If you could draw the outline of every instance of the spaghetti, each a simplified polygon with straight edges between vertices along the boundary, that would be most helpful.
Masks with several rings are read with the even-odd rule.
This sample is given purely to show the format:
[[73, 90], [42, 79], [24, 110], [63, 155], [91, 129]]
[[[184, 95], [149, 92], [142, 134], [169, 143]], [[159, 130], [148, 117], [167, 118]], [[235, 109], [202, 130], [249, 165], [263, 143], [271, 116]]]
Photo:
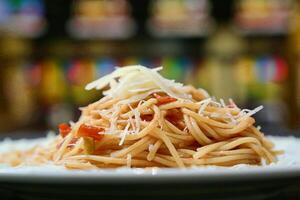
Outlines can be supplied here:
[[162, 68], [149, 69], [142, 66], [128, 66], [121, 68], [117, 68], [114, 72], [91, 83], [86, 86], [86, 90], [108, 88], [103, 94], [103, 98], [81, 109], [82, 115], [76, 123], [58, 125], [60, 133], [52, 143], [46, 146], [38, 146], [26, 151], [17, 151], [9, 152], [0, 156], [0, 162], [9, 163], [14, 166], [22, 164], [37, 165], [51, 162], [58, 165], [63, 165], [68, 168], [77, 169], [112, 168], [125, 166], [130, 167], [178, 167], [182, 168], [192, 166], [214, 165], [221, 166], [232, 166], [238, 164], [246, 164], [261, 165], [264, 161], [269, 164], [276, 161], [276, 156], [281, 151], [275, 151], [271, 142], [254, 125], [255, 119], [251, 116], [263, 108], [261, 106], [253, 110], [239, 109], [231, 99], [228, 106], [222, 99], [219, 103], [208, 95], [206, 91], [189, 86], [185, 86], [179, 83], [163, 78], [158, 72]]

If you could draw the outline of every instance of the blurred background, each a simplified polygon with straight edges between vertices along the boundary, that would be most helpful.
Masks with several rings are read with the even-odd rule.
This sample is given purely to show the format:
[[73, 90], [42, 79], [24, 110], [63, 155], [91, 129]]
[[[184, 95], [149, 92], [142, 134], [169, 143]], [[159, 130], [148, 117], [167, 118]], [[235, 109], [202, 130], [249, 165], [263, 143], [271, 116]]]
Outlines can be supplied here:
[[50, 129], [55, 129], [58, 123], [77, 119], [80, 113], [78, 108], [96, 100], [101, 96], [99, 91], [84, 91], [84, 85], [94, 79], [109, 73], [117, 66], [140, 64], [152, 67], [164, 66], [163, 75], [172, 79], [207, 89], [214, 97], [224, 99], [233, 98], [239, 106], [253, 108], [262, 104], [266, 108], [257, 114], [257, 124], [270, 134], [287, 134], [300, 132], [300, 1], [294, 0], [164, 0], [132, 1], [124, 0], [0, 0], [0, 133], [6, 134], [11, 132], [32, 133], [41, 133]]

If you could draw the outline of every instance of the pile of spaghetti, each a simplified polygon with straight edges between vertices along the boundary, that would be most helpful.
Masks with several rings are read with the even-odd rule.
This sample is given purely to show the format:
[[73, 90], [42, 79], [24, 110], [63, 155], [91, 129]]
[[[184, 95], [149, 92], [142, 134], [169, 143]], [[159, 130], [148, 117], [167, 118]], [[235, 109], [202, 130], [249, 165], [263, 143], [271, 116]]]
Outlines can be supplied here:
[[9, 163], [14, 166], [22, 164], [29, 165], [38, 165], [48, 163], [52, 163], [74, 169], [112, 168], [125, 166], [130, 167], [177, 167], [182, 168], [192, 166], [214, 165], [221, 166], [232, 166], [238, 164], [248, 164], [259, 165], [266, 163], [276, 162], [276, 155], [281, 152], [273, 150], [273, 145], [254, 124], [256, 120], [251, 116], [263, 108], [261, 106], [253, 110], [241, 109], [230, 99], [227, 105], [223, 100], [217, 101], [201, 89], [197, 89], [191, 86], [185, 86], [172, 80], [165, 79], [158, 73], [162, 68], [151, 69], [141, 66], [126, 66], [128, 67], [117, 68], [114, 72], [91, 83], [86, 86], [87, 90], [94, 89], [103, 90], [103, 98], [85, 107], [81, 108], [82, 114], [78, 121], [59, 125], [59, 135], [49, 144], [45, 146], [37, 146], [25, 151], [17, 151], [9, 152], [0, 156], [0, 162]]

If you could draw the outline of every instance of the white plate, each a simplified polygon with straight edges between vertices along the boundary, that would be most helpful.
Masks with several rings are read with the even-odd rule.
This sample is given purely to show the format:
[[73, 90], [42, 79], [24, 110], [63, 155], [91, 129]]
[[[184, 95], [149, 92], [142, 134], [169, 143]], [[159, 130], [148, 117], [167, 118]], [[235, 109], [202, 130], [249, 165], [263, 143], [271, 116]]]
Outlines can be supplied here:
[[109, 169], [102, 170], [82, 171], [77, 170], [67, 171], [58, 168], [48, 169], [47, 170], [33, 167], [27, 168], [7, 170], [0, 172], [0, 180], [8, 182], [19, 182], [42, 183], [53, 183], [57, 182], [64, 183], [72, 183], [77, 182], [81, 184], [86, 183], [104, 183], [139, 182], [143, 183], [160, 182], [168, 182], [176, 180], [185, 181], [207, 182], [224, 181], [232, 181], [253, 180], [266, 179], [291, 178], [300, 177], [300, 166], [293, 166], [285, 167], [281, 166], [268, 168], [249, 167], [239, 166], [241, 167], [227, 169], [223, 168], [217, 168], [209, 167], [205, 168], [177, 169], [151, 169], [147, 170], [141, 169], [119, 169], [115, 170]]
[[[103, 169], [86, 171], [74, 170], [67, 170], [59, 166], [47, 165], [35, 167], [29, 166], [23, 166], [14, 168], [5, 166], [0, 166], [0, 189], [5, 188], [5, 192], [10, 191], [14, 194], [18, 194], [18, 198], [28, 197], [30, 199], [70, 197], [76, 199], [89, 197], [94, 198], [101, 196], [109, 197], [112, 195], [116, 198], [122, 198], [126, 195], [142, 198], [150, 197], [155, 198], [164, 195], [169, 198], [199, 195], [209, 198], [222, 199], [226, 198], [233, 199], [233, 197], [238, 199], [252, 197], [275, 197], [271, 195], [280, 193], [293, 185], [300, 185], [300, 139], [292, 137], [269, 137], [275, 144], [277, 149], [281, 149], [285, 151], [285, 155], [279, 156], [279, 161], [275, 164], [260, 166], [238, 165], [231, 167], [216, 167], [212, 166], [183, 169], [129, 169], [125, 168], [113, 169]], [[5, 151], [14, 148], [18, 149], [27, 148], [37, 143], [45, 143], [54, 136], [50, 136], [47, 140], [41, 139], [37, 140], [5, 141], [0, 144], [0, 151]]]
[[[46, 182], [59, 180], [64, 182], [81, 181], [105, 182], [124, 181], [141, 181], [143, 182], [171, 180], [175, 179], [188, 180], [195, 180], [204, 182], [214, 180], [222, 180], [269, 178], [291, 177], [300, 175], [300, 139], [293, 137], [269, 137], [275, 143], [276, 149], [280, 149], [285, 151], [284, 155], [279, 156], [279, 161], [275, 164], [260, 166], [238, 165], [231, 167], [217, 167], [213, 166], [201, 167], [197, 167], [185, 169], [163, 169], [159, 168], [147, 169], [129, 169], [125, 168], [113, 169], [103, 169], [86, 171], [74, 170], [67, 170], [60, 166], [49, 165], [37, 166], [22, 166], [14, 168], [3, 165], [0, 169], [0, 179], [10, 181], [31, 181]], [[20, 140], [16, 141], [6, 140], [0, 144], [0, 151], [6, 151], [13, 148], [18, 149], [28, 148], [36, 144], [46, 143], [54, 137], [49, 135], [46, 139], [24, 140]]]

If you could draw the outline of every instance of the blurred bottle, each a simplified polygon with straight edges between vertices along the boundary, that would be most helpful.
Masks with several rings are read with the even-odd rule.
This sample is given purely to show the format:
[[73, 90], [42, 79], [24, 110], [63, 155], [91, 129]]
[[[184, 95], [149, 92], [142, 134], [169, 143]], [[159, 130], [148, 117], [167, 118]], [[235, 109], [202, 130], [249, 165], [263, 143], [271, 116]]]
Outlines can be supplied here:
[[285, 99], [286, 95], [286, 91], [284, 89], [284, 85], [287, 79], [288, 75], [288, 70], [286, 61], [282, 57], [271, 55], [266, 56], [260, 56], [252, 58], [253, 60], [251, 70], [248, 74], [248, 77], [251, 77], [248, 82], [248, 104], [251, 108], [261, 104], [265, 105], [263, 111], [257, 114], [257, 119], [261, 122], [265, 124], [270, 124], [283, 126], [286, 122], [287, 111]]
[[[108, 57], [103, 57], [99, 59], [98, 59], [96, 63], [97, 67], [97, 71], [96, 78], [99, 78], [108, 74], [114, 71], [115, 67], [118, 66], [119, 66], [117, 61], [116, 60], [116, 59]], [[122, 66], [121, 64], [120, 66]]]
[[288, 27], [288, 22], [290, 11], [291, 1], [289, 0], [281, 1], [283, 0], [236, 0], [235, 3], [235, 12], [234, 21], [236, 26], [238, 30], [244, 34], [254, 35], [259, 34], [268, 35], [272, 35], [283, 34], [287, 33]]
[[12, 35], [20, 37], [33, 38], [38, 37], [42, 35], [46, 29], [47, 25], [45, 18], [45, 8], [43, 0], [0, 0], [0, 28], [5, 34]]
[[111, 1], [103, 0], [79, 0], [77, 1], [73, 1], [72, 12], [72, 16], [69, 20], [67, 24], [67, 28], [71, 36], [78, 38], [86, 38], [84, 39], [97, 38], [122, 39], [131, 37], [135, 33], [136, 26], [131, 16], [131, 8], [129, 2], [125, 0], [109, 0]]
[[85, 85], [95, 79], [96, 79], [97, 68], [96, 67], [96, 62], [90, 59], [76, 59], [71, 61], [70, 65], [68, 68], [67, 74], [66, 74], [68, 78], [68, 85], [70, 89], [72, 102], [76, 106], [82, 106], [87, 104], [91, 102], [90, 101], [94, 100], [97, 92], [93, 91], [86, 91], [85, 89]]
[[27, 63], [28, 55], [31, 51], [31, 47], [29, 43], [24, 40], [15, 38], [6, 38], [8, 37], [0, 39], [0, 78], [1, 86], [0, 91], [1, 95], [0, 114], [0, 130], [14, 130], [20, 127], [26, 127], [33, 121], [36, 106], [32, 92], [27, 78]]
[[245, 48], [245, 44], [244, 40], [235, 33], [231, 27], [227, 26], [224, 26], [219, 28], [208, 40], [206, 44], [206, 56], [203, 63], [201, 68], [199, 69], [196, 82], [198, 82], [198, 86], [203, 87], [206, 89], [217, 98], [222, 98], [226, 99], [233, 98], [239, 103], [245, 103], [246, 95], [246, 85], [242, 84], [239, 80], [240, 75], [236, 68], [235, 69], [237, 59], [243, 54]]
[[51, 105], [60, 102], [64, 101], [65, 96], [66, 98], [67, 87], [64, 72], [62, 69], [61, 62], [60, 64], [58, 60], [52, 59], [47, 59], [41, 62], [41, 78], [39, 88], [39, 95], [41, 100], [44, 105]]
[[63, 63], [62, 61], [54, 58], [47, 58], [40, 63], [41, 67], [41, 76], [40, 83], [38, 87], [41, 106], [45, 120], [47, 128], [52, 128], [56, 127], [58, 123], [67, 120], [72, 119], [72, 113], [73, 111], [69, 104], [67, 100], [69, 90], [68, 89]]
[[180, 37], [201, 36], [206, 35], [211, 32], [213, 21], [210, 15], [210, 2], [206, 0], [152, 0], [150, 6], [150, 17], [148, 20], [148, 28], [151, 33], [156, 36], [161, 37]]
[[175, 80], [177, 81], [181, 81], [181, 83], [184, 79], [185, 72], [185, 68], [183, 64], [182, 66], [183, 63], [180, 62], [180, 57], [164, 57], [162, 64], [163, 68], [164, 67], [162, 71], [162, 75], [169, 79]]
[[289, 78], [289, 83], [287, 87], [288, 92], [289, 90], [289, 95], [288, 102], [290, 113], [290, 123], [292, 127], [296, 128], [300, 128], [300, 2], [298, 1], [294, 1], [293, 10], [291, 18], [290, 27], [290, 31], [288, 40], [287, 44], [288, 44], [288, 55], [290, 67], [291, 76]]

